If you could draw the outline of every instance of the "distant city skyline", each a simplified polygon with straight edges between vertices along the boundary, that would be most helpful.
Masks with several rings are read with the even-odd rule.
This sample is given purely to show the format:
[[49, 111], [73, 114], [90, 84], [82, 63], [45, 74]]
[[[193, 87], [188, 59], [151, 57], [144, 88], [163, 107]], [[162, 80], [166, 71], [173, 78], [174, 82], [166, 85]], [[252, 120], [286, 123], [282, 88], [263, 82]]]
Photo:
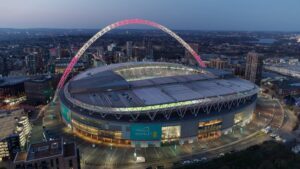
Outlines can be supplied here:
[[[233, 0], [220, 1], [216, 0], [190, 0], [186, 1], [174, 0], [153, 0], [149, 1], [131, 0], [126, 2], [123, 0], [104, 0], [106, 1], [92, 0], [87, 1], [81, 0], [53, 0], [49, 1], [31, 0], [22, 1], [16, 0], [1, 0], [0, 11], [0, 28], [76, 28], [99, 29], [113, 22], [129, 18], [139, 18], [151, 20], [163, 24], [171, 29], [182, 30], [210, 30], [255, 31], [300, 31], [300, 22], [298, 22], [300, 14], [300, 0], [294, 0], [285, 1], [279, 0], [253, 0], [249, 1]], [[124, 28], [147, 28], [149, 27], [129, 26]]]

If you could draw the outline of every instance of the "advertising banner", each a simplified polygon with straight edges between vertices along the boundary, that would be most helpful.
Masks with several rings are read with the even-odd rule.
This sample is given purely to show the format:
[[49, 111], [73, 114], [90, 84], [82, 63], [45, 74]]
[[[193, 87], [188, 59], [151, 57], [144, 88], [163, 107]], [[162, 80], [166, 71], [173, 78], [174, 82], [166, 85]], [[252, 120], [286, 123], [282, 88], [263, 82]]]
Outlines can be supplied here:
[[161, 129], [161, 125], [155, 124], [132, 124], [130, 127], [130, 139], [132, 140], [143, 141], [147, 141], [160, 140], [161, 138], [162, 131]]

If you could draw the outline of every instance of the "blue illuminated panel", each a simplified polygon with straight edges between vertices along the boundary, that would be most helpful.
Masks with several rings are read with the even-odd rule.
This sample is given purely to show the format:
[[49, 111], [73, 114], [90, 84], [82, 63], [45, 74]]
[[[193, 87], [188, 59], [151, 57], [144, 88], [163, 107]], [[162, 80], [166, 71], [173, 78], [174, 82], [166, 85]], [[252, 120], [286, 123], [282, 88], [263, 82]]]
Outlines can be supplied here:
[[130, 127], [130, 139], [132, 140], [145, 141], [160, 140], [161, 138], [162, 131], [161, 129], [161, 125], [155, 124], [132, 124]]

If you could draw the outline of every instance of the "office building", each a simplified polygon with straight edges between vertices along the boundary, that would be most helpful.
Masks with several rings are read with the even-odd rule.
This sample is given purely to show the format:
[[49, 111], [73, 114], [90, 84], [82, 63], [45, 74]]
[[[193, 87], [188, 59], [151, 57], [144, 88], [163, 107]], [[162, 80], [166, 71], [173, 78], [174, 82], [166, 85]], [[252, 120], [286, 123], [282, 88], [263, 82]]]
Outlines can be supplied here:
[[20, 110], [8, 111], [0, 111], [0, 161], [2, 160], [6, 160], [10, 159], [13, 160], [17, 152], [19, 152], [25, 145], [27, 140], [28, 134], [29, 134], [31, 130], [31, 126], [28, 119], [27, 115], [25, 114], [23, 109], [18, 109]]
[[217, 69], [226, 69], [228, 64], [227, 61], [223, 60], [219, 58], [215, 59], [210, 60], [209, 67]]
[[54, 87], [53, 83], [52, 78], [51, 76], [40, 76], [29, 80], [24, 83], [25, 90], [25, 94], [27, 98], [28, 103], [35, 105], [39, 104], [43, 104], [48, 103], [51, 99], [54, 93]]

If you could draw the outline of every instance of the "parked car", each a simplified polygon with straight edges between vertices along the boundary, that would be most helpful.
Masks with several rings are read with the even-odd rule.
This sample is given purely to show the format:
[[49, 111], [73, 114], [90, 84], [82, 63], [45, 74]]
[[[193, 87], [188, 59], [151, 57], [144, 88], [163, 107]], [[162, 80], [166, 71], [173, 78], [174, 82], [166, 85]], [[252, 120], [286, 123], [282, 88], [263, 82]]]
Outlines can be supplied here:
[[221, 153], [217, 156], [220, 157], [222, 157], [226, 154], [222, 153]]
[[184, 160], [182, 163], [182, 165], [191, 164], [193, 162], [189, 160]]
[[137, 156], [136, 159], [136, 163], [142, 163], [146, 162], [145, 157], [141, 156]]

